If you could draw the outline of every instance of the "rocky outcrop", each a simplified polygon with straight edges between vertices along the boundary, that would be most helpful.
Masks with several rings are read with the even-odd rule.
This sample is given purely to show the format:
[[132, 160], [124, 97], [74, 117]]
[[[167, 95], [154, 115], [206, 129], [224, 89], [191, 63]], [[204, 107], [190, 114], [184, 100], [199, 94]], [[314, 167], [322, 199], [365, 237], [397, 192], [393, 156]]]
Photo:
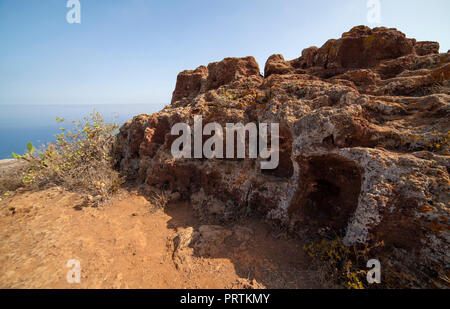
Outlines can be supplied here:
[[226, 58], [219, 62], [210, 63], [208, 67], [202, 66], [193, 71], [187, 70], [180, 73], [177, 78], [176, 88], [175, 88], [172, 99], [172, 103], [184, 98], [192, 98], [199, 94], [209, 90], [216, 89], [231, 82], [232, 81], [243, 77], [256, 76], [260, 75], [259, 67], [254, 57], [248, 57], [244, 58]]
[[176, 88], [173, 94], [172, 101], [173, 102], [186, 97], [192, 97], [198, 94], [202, 91], [202, 87], [205, 83], [208, 75], [208, 70], [205, 66], [201, 66], [194, 71], [188, 70], [184, 71], [180, 73], [177, 78]]
[[[280, 55], [272, 55], [266, 63], [263, 78], [253, 57], [231, 58], [179, 74], [171, 105], [154, 115], [141, 115], [126, 123], [120, 130], [119, 139], [122, 172], [144, 184], [166, 188], [180, 193], [183, 198], [190, 199], [198, 213], [219, 222], [246, 215], [260, 215], [275, 223], [284, 225], [303, 237], [341, 235], [348, 245], [384, 241], [385, 247], [379, 254], [389, 266], [410, 270], [418, 280], [411, 285], [433, 286], [449, 264], [449, 173], [450, 103], [449, 90], [450, 68], [449, 53], [438, 54], [439, 44], [432, 42], [417, 42], [395, 29], [358, 26], [343, 34], [340, 39], [327, 41], [321, 48], [313, 47], [305, 49], [299, 58], [287, 61]], [[259, 167], [260, 159], [174, 159], [169, 151], [174, 138], [169, 131], [175, 123], [184, 122], [193, 125], [193, 115], [202, 115], [203, 123], [216, 122], [225, 127], [225, 123], [280, 123], [280, 163], [277, 169], [262, 171]]]

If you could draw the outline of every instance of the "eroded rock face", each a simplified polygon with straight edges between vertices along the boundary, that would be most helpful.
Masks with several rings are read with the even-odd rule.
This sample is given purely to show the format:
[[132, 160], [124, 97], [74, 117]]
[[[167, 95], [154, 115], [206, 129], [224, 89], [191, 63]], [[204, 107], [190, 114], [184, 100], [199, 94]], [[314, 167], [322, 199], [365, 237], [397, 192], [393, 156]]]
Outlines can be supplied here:
[[[230, 58], [195, 70], [180, 73], [171, 105], [156, 114], [138, 116], [121, 127], [119, 138], [122, 171], [142, 183], [177, 191], [203, 215], [222, 222], [237, 216], [256, 214], [288, 227], [302, 235], [341, 235], [348, 244], [385, 241], [387, 258], [413, 270], [422, 267], [433, 269], [449, 267], [449, 175], [450, 101], [449, 90], [450, 68], [449, 53], [438, 54], [439, 44], [432, 42], [416, 42], [395, 29], [358, 26], [343, 34], [342, 38], [328, 41], [321, 48], [313, 47], [304, 50], [301, 57], [287, 62], [281, 55], [271, 55], [265, 66], [265, 77], [260, 76], [258, 65], [253, 58]], [[216, 122], [225, 127], [225, 123], [280, 123], [280, 164], [275, 171], [260, 171], [258, 159], [176, 159], [170, 153], [171, 144], [176, 137], [170, 135], [170, 129], [175, 123], [184, 122], [192, 125], [194, 115], [203, 115], [203, 123]]]
[[177, 86], [173, 94], [172, 103], [182, 98], [189, 97], [193, 97], [198, 94], [199, 94], [206, 81], [206, 79], [208, 76], [208, 70], [205, 66], [201, 66], [194, 71], [188, 70], [184, 71], [180, 73], [177, 78]]

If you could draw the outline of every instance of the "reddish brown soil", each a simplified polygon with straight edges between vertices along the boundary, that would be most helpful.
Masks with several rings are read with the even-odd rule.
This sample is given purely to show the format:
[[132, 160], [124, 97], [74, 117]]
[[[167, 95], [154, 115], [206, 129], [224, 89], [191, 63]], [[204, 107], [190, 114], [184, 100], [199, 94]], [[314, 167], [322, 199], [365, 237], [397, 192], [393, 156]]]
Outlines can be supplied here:
[[[301, 250], [302, 244], [297, 240], [277, 238], [264, 223], [256, 219], [238, 223], [253, 230], [254, 235], [248, 245], [225, 243], [217, 256], [197, 256], [193, 252], [189, 266], [177, 268], [173, 260], [174, 240], [179, 230], [188, 227], [198, 228], [201, 224], [193, 215], [188, 203], [169, 205], [165, 211], [150, 211], [151, 205], [145, 198], [133, 192], [123, 192], [107, 206], [77, 210], [73, 207], [81, 203], [80, 195], [53, 188], [43, 191], [21, 193], [0, 201], [0, 288], [246, 288], [250, 287], [271, 288], [317, 288], [316, 273], [310, 269], [310, 261]], [[81, 263], [81, 284], [69, 284], [66, 280], [67, 269], [66, 264], [69, 259], [78, 259]]]

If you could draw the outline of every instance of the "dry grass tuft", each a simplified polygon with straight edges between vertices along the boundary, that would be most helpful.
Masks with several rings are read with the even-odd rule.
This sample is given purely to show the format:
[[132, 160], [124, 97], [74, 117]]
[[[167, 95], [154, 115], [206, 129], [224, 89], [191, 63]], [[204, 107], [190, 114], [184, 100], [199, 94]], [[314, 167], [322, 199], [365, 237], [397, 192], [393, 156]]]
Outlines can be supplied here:
[[150, 197], [151, 208], [151, 212], [152, 211], [164, 210], [169, 203], [171, 199], [171, 192], [167, 190], [162, 190], [160, 191], [153, 191]]

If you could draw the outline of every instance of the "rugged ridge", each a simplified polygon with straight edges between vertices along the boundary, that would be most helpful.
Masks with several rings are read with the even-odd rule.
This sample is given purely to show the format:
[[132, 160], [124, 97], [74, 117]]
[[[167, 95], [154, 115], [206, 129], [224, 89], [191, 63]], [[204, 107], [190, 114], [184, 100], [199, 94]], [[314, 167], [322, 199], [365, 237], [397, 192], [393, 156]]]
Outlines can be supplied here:
[[[450, 163], [448, 150], [450, 102], [449, 90], [450, 68], [449, 53], [439, 53], [439, 44], [435, 42], [417, 42], [395, 29], [358, 26], [343, 34], [340, 39], [327, 41], [321, 48], [311, 47], [303, 50], [301, 57], [287, 62], [282, 55], [273, 55], [268, 59], [262, 76], [254, 57], [230, 58], [179, 74], [171, 105], [152, 115], [138, 115], [121, 127], [118, 139], [121, 171], [140, 183], [179, 192], [183, 198], [189, 199], [199, 214], [208, 220], [220, 222], [242, 215], [257, 214], [276, 224], [286, 226], [302, 237], [340, 235], [349, 244], [384, 242], [385, 246], [379, 251], [380, 259], [395, 273], [412, 273], [414, 278], [405, 283], [411, 286], [438, 286], [443, 273], [448, 275], [449, 257], [449, 177]], [[193, 115], [203, 115], [203, 123], [218, 122], [224, 127], [226, 123], [275, 122], [280, 124], [280, 164], [274, 171], [260, 171], [258, 159], [224, 160], [174, 159], [169, 150], [175, 137], [170, 135], [172, 125], [179, 122], [193, 123]]]

